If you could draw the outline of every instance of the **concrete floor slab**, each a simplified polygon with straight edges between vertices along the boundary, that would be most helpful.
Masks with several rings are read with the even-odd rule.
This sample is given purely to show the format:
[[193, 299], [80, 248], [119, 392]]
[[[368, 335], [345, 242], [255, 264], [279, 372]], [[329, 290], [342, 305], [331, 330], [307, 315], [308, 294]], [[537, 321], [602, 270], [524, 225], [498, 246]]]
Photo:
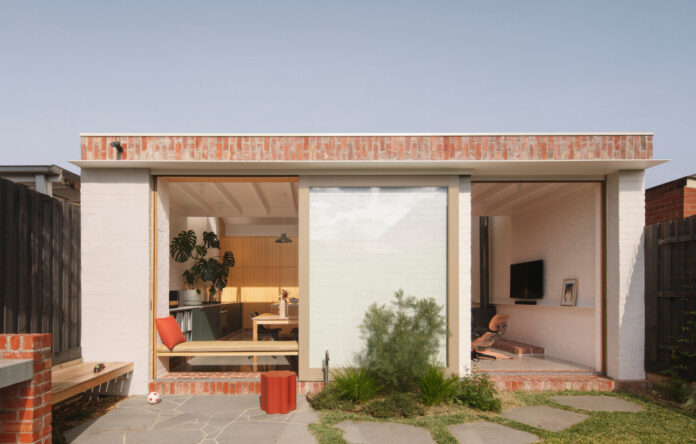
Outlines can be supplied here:
[[448, 426], [449, 431], [460, 443], [473, 444], [524, 444], [538, 442], [540, 438], [533, 434], [513, 429], [502, 425], [484, 421], [468, 423]]
[[427, 430], [410, 425], [393, 423], [359, 422], [344, 421], [334, 426], [344, 431], [344, 439], [350, 443], [373, 444], [399, 443], [420, 444], [429, 444], [435, 442], [430, 434]]
[[535, 427], [551, 431], [561, 431], [577, 423], [584, 421], [587, 417], [587, 415], [554, 408], [546, 406], [523, 406], [502, 412], [501, 416], [522, 423]]
[[609, 396], [595, 396], [584, 395], [580, 396], [559, 396], [551, 398], [557, 402], [564, 405], [583, 410], [591, 411], [612, 412], [636, 412], [644, 410], [641, 406], [632, 402], [620, 398]]

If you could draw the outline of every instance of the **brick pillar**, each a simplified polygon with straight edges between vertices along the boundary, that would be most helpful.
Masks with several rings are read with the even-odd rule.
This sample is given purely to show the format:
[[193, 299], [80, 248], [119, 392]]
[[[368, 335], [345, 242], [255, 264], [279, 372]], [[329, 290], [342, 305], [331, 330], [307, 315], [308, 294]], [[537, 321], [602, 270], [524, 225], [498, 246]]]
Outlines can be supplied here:
[[0, 443], [50, 443], [52, 427], [51, 374], [51, 334], [0, 334], [0, 359], [33, 359], [33, 378], [29, 380], [0, 389]]

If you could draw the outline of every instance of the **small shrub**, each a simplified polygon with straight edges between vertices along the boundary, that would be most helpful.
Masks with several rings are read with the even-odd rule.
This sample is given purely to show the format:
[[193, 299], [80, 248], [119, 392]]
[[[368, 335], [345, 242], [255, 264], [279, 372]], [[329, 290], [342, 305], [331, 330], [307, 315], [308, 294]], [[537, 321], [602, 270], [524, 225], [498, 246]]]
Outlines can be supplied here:
[[366, 342], [365, 348], [358, 358], [359, 363], [370, 371], [376, 377], [379, 384], [388, 390], [407, 392], [414, 391], [429, 365], [438, 356], [440, 343], [446, 339], [446, 318], [441, 314], [442, 308], [432, 299], [418, 299], [412, 296], [404, 296], [404, 291], [400, 290], [395, 293], [394, 308], [383, 305], [374, 304], [369, 307], [361, 326], [362, 337]]
[[686, 381], [677, 376], [672, 376], [656, 384], [657, 391], [666, 399], [678, 402], [684, 402], [688, 395], [688, 390]]
[[485, 375], [476, 375], [471, 377], [465, 378], [458, 383], [457, 391], [454, 397], [454, 402], [484, 411], [494, 411], [499, 412], [501, 409], [501, 401], [495, 397], [496, 391]]
[[418, 395], [411, 393], [392, 392], [383, 400], [376, 400], [369, 403], [362, 410], [374, 417], [379, 418], [408, 417], [418, 416], [424, 414], [425, 410], [419, 402]]
[[451, 401], [457, 391], [458, 379], [456, 375], [446, 376], [445, 369], [432, 364], [426, 371], [419, 383], [419, 388], [421, 396], [425, 405], [431, 406]]
[[340, 398], [346, 400], [356, 403], [362, 403], [374, 397], [380, 388], [374, 376], [365, 368], [360, 367], [358, 368], [348, 368], [334, 372], [333, 375], [334, 380], [333, 383], [334, 388]]
[[686, 398], [686, 400], [684, 404], [684, 408], [688, 411], [690, 415], [695, 416], [696, 416], [696, 387], [690, 388], [690, 392]]
[[352, 401], [341, 398], [334, 384], [330, 384], [320, 392], [315, 394], [311, 399], [310, 403], [313, 408], [319, 410], [351, 410], [355, 407]]

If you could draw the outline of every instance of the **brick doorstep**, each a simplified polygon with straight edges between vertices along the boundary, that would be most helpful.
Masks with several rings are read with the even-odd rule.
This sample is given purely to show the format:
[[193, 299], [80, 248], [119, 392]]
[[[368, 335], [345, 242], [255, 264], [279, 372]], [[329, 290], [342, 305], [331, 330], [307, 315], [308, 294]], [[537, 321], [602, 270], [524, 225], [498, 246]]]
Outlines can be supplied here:
[[[148, 384], [149, 391], [155, 391], [162, 395], [237, 395], [260, 394], [261, 386], [261, 373], [223, 372], [177, 372], [164, 375]], [[323, 386], [323, 382], [303, 382], [297, 381], [297, 394], [303, 394], [320, 391]]]
[[650, 381], [644, 380], [627, 381], [617, 380], [602, 376], [592, 375], [573, 375], [565, 374], [561, 375], [543, 374], [530, 375], [500, 374], [495, 375], [489, 375], [489, 379], [495, 386], [498, 391], [561, 391], [565, 390], [586, 391], [604, 391], [608, 392], [617, 390], [644, 391], [650, 388], [651, 384]]

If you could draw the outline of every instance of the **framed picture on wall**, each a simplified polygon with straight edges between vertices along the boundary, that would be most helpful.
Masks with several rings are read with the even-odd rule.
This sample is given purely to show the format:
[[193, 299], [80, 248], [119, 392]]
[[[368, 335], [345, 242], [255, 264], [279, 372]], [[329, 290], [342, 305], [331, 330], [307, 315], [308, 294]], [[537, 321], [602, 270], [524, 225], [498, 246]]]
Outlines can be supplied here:
[[578, 281], [577, 279], [564, 279], [563, 286], [561, 298], [561, 306], [575, 306], [577, 297]]

